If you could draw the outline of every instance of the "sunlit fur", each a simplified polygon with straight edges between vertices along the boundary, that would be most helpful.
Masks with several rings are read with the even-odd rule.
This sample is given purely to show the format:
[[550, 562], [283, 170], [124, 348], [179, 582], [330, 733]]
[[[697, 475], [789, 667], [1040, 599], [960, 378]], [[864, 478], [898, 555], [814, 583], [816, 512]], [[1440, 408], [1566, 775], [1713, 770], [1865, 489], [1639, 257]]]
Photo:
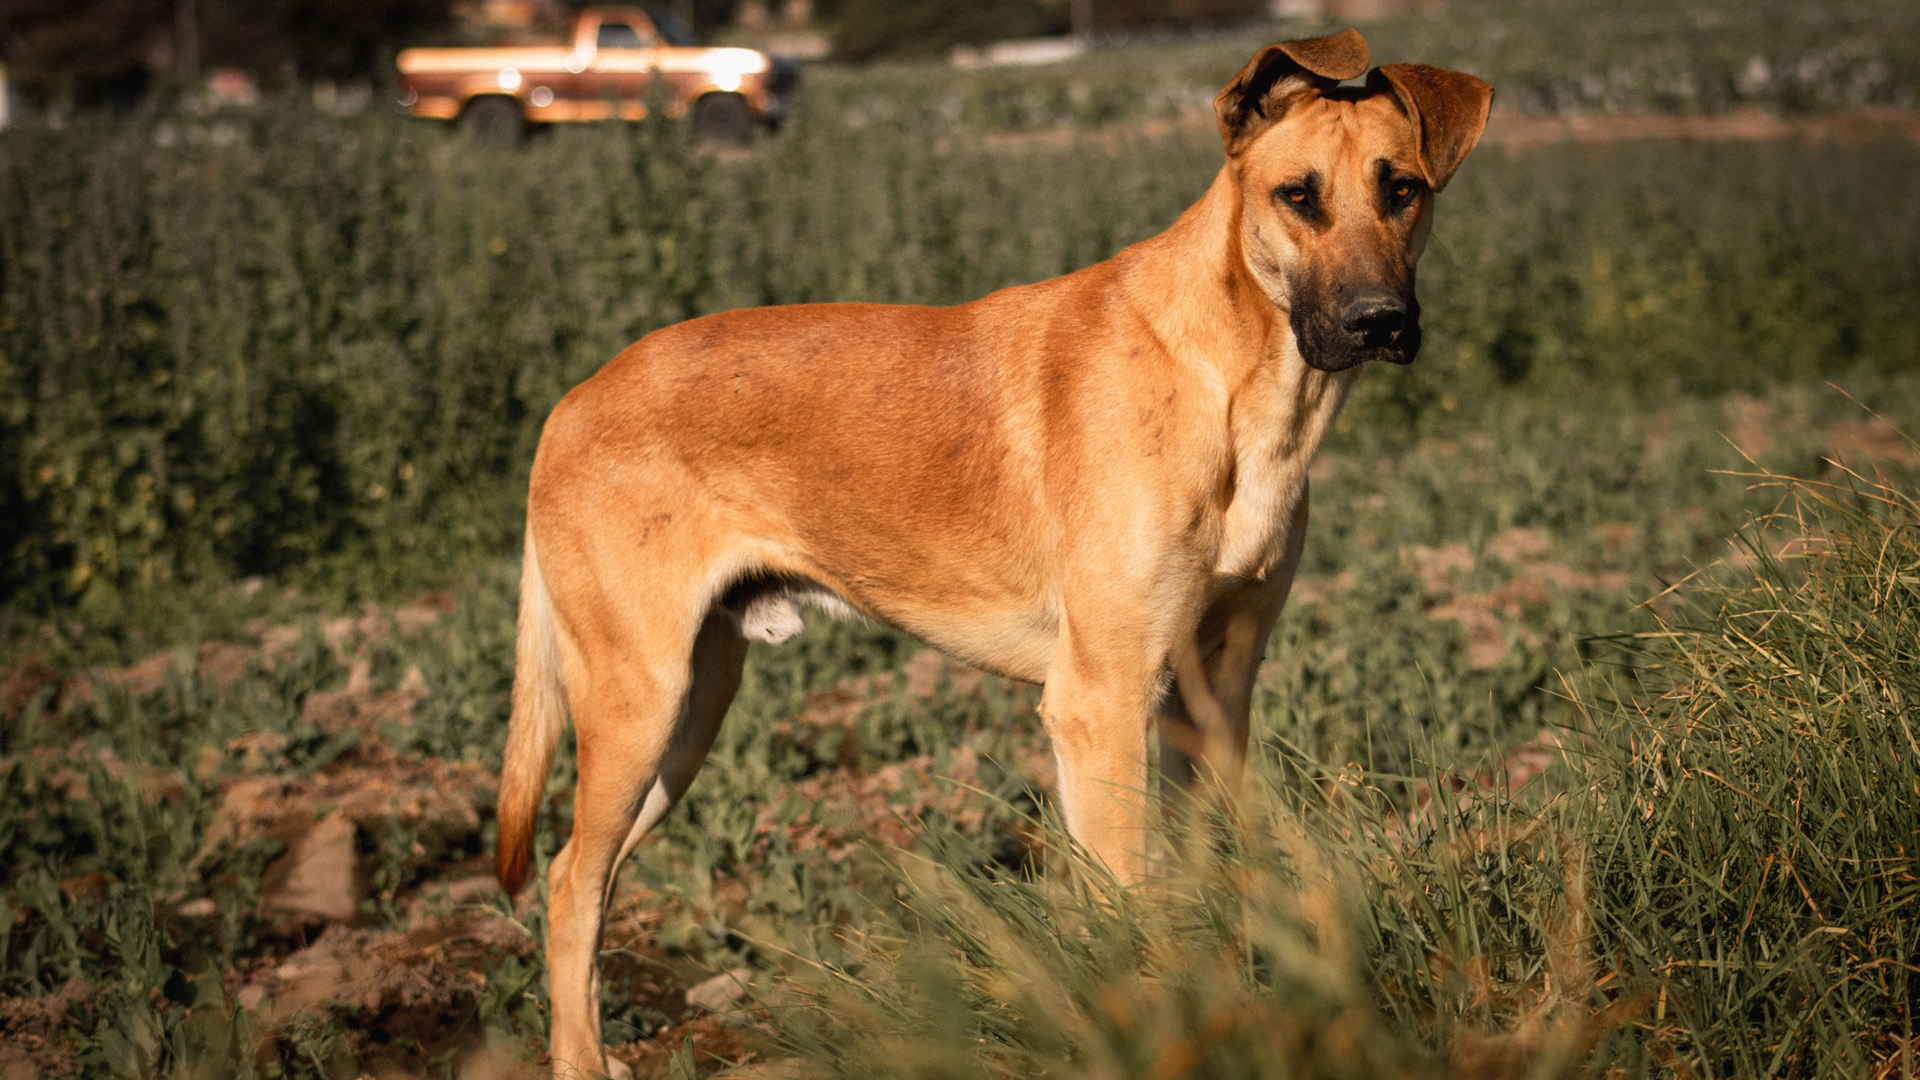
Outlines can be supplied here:
[[[1421, 178], [1422, 172], [1414, 131], [1392, 96], [1342, 89], [1324, 95], [1297, 81], [1282, 119], [1261, 135], [1240, 158], [1239, 189], [1252, 195], [1272, 194], [1310, 177], [1316, 179], [1317, 212], [1311, 216], [1295, 209], [1284, 197], [1247, 198], [1241, 228], [1247, 261], [1267, 298], [1288, 315], [1301, 356], [1312, 366], [1329, 371], [1344, 370], [1370, 359], [1409, 363], [1418, 349], [1418, 310], [1414, 294], [1414, 268], [1430, 232], [1434, 197], [1423, 181], [1406, 207], [1393, 211], [1383, 204], [1381, 176]], [[1348, 299], [1370, 288], [1400, 297], [1411, 313], [1410, 327], [1396, 344], [1374, 349], [1358, 348], [1340, 326], [1339, 313]]]
[[[1419, 110], [1386, 88], [1335, 90], [1329, 79], [1280, 77], [1263, 65], [1319, 56], [1312, 41], [1267, 50], [1234, 85], [1273, 89], [1265, 109], [1222, 110], [1229, 159], [1205, 194], [1165, 232], [1082, 271], [947, 308], [840, 303], [733, 311], [666, 328], [631, 346], [563, 399], [547, 421], [532, 471], [512, 736], [503, 784], [499, 872], [510, 891], [525, 882], [534, 817], [566, 709], [576, 725], [579, 775], [572, 837], [547, 870], [554, 1073], [592, 1075], [617, 1068], [600, 1047], [596, 954], [615, 867], [688, 787], [738, 686], [748, 633], [770, 641], [796, 629], [796, 598], [835, 597], [986, 670], [1045, 684], [1041, 712], [1057, 756], [1060, 802], [1071, 833], [1125, 882], [1144, 872], [1148, 743], [1159, 731], [1167, 762], [1193, 756], [1229, 784], [1244, 752], [1253, 673], [1294, 575], [1307, 523], [1307, 468], [1365, 358], [1407, 358], [1334, 340], [1320, 325], [1358, 287], [1412, 290], [1412, 268], [1431, 222], [1431, 197], [1391, 220], [1366, 195], [1380, 161], [1422, 176]], [[1274, 189], [1308, 171], [1321, 177], [1325, 220], [1309, 222], [1274, 202]], [[1365, 68], [1364, 42], [1331, 40]]]

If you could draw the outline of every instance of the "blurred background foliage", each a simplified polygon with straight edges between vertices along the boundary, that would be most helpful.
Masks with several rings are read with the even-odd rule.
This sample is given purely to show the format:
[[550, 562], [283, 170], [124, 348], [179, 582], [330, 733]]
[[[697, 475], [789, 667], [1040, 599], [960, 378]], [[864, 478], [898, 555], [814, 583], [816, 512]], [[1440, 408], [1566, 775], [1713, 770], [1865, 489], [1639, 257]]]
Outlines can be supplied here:
[[[1043, 70], [996, 71], [986, 81], [1020, 85], [1031, 96], [1050, 84], [1102, 101], [1211, 94], [1258, 44], [1363, 20], [1379, 57], [1419, 59], [1474, 71], [1501, 86], [1506, 107], [1716, 109], [1751, 104], [1793, 109], [1913, 104], [1920, 75], [1920, 13], [1902, 0], [1847, 0], [1843, 3], [1621, 0], [1450, 0], [1443, 4], [1410, 0], [1077, 0], [813, 0], [796, 8], [780, 0], [646, 0], [705, 35], [736, 38], [772, 21], [826, 35], [836, 61], [863, 63], [937, 58], [955, 47], [1074, 31], [1100, 46], [1083, 58]], [[42, 105], [136, 107], [144, 101], [173, 99], [208, 69], [238, 69], [271, 88], [324, 80], [391, 84], [393, 54], [406, 45], [451, 40], [489, 26], [476, 4], [447, 0], [13, 0], [0, 8], [0, 57], [15, 84]], [[558, 21], [580, 0], [543, 0]]]
[[0, 8], [0, 56], [9, 77], [40, 102], [51, 105], [132, 109], [151, 97], [172, 98], [180, 93], [179, 78], [194, 78], [202, 68], [242, 69], [270, 86], [322, 79], [391, 79], [392, 56], [405, 42], [444, 28], [452, 20], [456, 0], [155, 0], [11, 0]]
[[[785, 134], [742, 157], [712, 158], [670, 126], [556, 131], [526, 147], [477, 146], [384, 114], [342, 120], [291, 107], [209, 122], [91, 122], [10, 133], [0, 145], [0, 461], [0, 593], [13, 608], [109, 612], [127, 592], [200, 579], [295, 573], [351, 595], [433, 576], [467, 555], [511, 549], [524, 472], [545, 414], [561, 393], [648, 330], [707, 312], [745, 305], [840, 300], [952, 303], [1089, 264], [1164, 227], [1200, 192], [1220, 161], [1217, 139], [1205, 128], [1016, 145], [933, 121], [874, 75], [825, 87], [816, 101], [861, 99], [872, 108], [808, 109]], [[1898, 143], [1857, 149], [1789, 143], [1486, 151], [1446, 194], [1422, 275], [1429, 343], [1420, 365], [1362, 385], [1394, 410], [1392, 429], [1415, 432], [1440, 402], [1516, 392], [1661, 397], [1908, 366], [1920, 342], [1910, 300], [1920, 293], [1920, 206], [1888, 197], [1920, 169], [1920, 150]]]

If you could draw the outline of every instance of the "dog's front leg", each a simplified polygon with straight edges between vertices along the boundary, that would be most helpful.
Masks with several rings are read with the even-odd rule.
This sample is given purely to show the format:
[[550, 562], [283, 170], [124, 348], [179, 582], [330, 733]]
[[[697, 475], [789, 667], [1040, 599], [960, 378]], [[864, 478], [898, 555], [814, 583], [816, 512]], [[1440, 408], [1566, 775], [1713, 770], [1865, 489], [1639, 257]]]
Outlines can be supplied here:
[[1125, 885], [1140, 881], [1146, 870], [1147, 812], [1147, 738], [1159, 689], [1160, 660], [1140, 640], [1121, 635], [1076, 634], [1070, 630], [1062, 636], [1039, 708], [1056, 756], [1060, 799], [1070, 835]]
[[[1205, 755], [1216, 776], [1230, 786], [1236, 785], [1243, 771], [1249, 743], [1252, 692], [1272, 629], [1288, 598], [1302, 553], [1309, 515], [1308, 492], [1304, 485], [1278, 546], [1276, 558], [1262, 575], [1219, 597], [1202, 620], [1196, 644], [1197, 668], [1179, 672], [1179, 693], [1166, 696], [1160, 718], [1162, 779], [1170, 787], [1190, 786], [1195, 778], [1195, 758]], [[1216, 711], [1213, 720], [1224, 725], [1213, 741], [1223, 743], [1209, 750], [1201, 719], [1184, 701], [1187, 696], [1200, 697]]]

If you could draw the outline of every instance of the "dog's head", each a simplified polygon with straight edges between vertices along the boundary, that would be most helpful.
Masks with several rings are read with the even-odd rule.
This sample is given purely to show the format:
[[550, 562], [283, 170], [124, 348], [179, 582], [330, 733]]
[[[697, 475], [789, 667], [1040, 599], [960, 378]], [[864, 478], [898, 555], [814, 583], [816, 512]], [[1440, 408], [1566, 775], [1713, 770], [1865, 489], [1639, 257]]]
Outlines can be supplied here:
[[[1410, 363], [1420, 345], [1419, 310], [1414, 291], [1414, 268], [1430, 231], [1434, 198], [1478, 141], [1488, 117], [1493, 88], [1474, 76], [1424, 65], [1390, 64], [1367, 72], [1369, 50], [1360, 34], [1352, 29], [1327, 37], [1275, 44], [1262, 49], [1215, 99], [1215, 108], [1230, 170], [1239, 183], [1241, 255], [1262, 292], [1287, 315], [1302, 357], [1315, 368], [1336, 372], [1370, 360]], [[1365, 73], [1363, 87], [1338, 86]]]

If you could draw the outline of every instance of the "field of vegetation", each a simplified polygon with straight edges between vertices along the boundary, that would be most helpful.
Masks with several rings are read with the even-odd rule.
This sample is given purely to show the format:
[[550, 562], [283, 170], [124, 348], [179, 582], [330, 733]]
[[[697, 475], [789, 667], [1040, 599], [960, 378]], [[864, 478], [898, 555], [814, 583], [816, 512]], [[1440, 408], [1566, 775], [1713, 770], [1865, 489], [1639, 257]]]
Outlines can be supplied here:
[[[1920, 12], [1900, 0], [1853, 0], [1820, 4], [1731, 0], [1614, 0], [1448, 0], [1442, 16], [1413, 15], [1367, 23], [1365, 31], [1377, 60], [1415, 60], [1472, 71], [1495, 83], [1503, 108], [1591, 112], [1718, 112], [1755, 108], [1792, 113], [1841, 109], [1911, 108], [1920, 103]], [[1207, 108], [1214, 94], [1256, 49], [1270, 41], [1338, 30], [1339, 24], [1296, 21], [1215, 32], [1199, 39], [1122, 38], [1075, 60], [1045, 67], [955, 71], [915, 66], [824, 73], [808, 91], [856, 114], [914, 115], [927, 124], [996, 129], [1026, 129], [1178, 116]]]
[[[950, 664], [883, 626], [817, 625], [787, 647], [756, 647], [741, 696], [694, 791], [623, 875], [604, 960], [609, 1037], [641, 1076], [702, 1076], [731, 1064], [784, 1076], [1913, 1076], [1920, 947], [1920, 444], [1920, 203], [1920, 145], [1784, 142], [1483, 147], [1446, 192], [1421, 278], [1427, 349], [1412, 368], [1368, 372], [1315, 472], [1315, 520], [1300, 585], [1270, 648], [1256, 705], [1257, 791], [1231, 821], [1196, 806], [1170, 812], [1164, 881], [1128, 897], [1068, 872], [1035, 690]], [[707, 155], [670, 125], [553, 132], [522, 147], [475, 146], [400, 119], [270, 111], [200, 121], [154, 117], [0, 135], [0, 1076], [512, 1075], [537, 1059], [545, 1029], [540, 896], [509, 905], [487, 878], [493, 788], [505, 732], [524, 476], [543, 416], [562, 392], [649, 329], [735, 305], [850, 299], [951, 303], [1081, 266], [1166, 226], [1219, 167], [1218, 141], [1204, 127], [1116, 125], [1023, 142], [976, 129], [1037, 126], [955, 97], [947, 73], [901, 70], [832, 75], [788, 131], [741, 154]], [[1701, 97], [1685, 107], [1901, 105], [1918, 85], [1901, 7], [1866, 4], [1798, 35], [1778, 5], [1770, 57], [1853, 33], [1877, 49], [1865, 98]], [[540, 842], [543, 859], [567, 833], [572, 768], [563, 749]], [[1745, 38], [1687, 53], [1697, 70], [1746, 71]], [[1445, 60], [1388, 26], [1375, 55]], [[1552, 64], [1495, 42], [1486, 62]], [[1175, 69], [1221, 42], [1156, 53]], [[1602, 93], [1578, 104], [1679, 107]], [[1621, 15], [1607, 34], [1654, 33]], [[1129, 103], [1091, 121], [1153, 114]]]

